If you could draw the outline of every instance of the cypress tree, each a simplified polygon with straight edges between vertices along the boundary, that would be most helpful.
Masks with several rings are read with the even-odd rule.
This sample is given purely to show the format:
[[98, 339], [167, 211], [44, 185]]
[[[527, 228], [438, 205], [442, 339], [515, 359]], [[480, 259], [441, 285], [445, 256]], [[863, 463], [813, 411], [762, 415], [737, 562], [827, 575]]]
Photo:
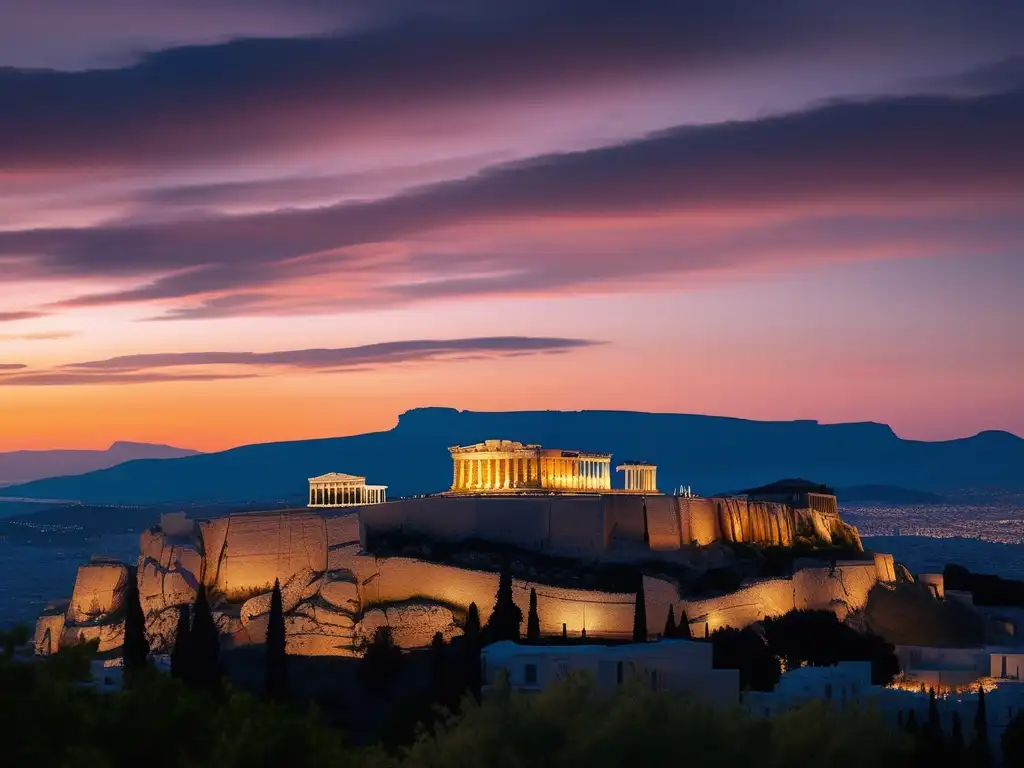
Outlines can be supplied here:
[[928, 717], [924, 732], [924, 739], [925, 753], [929, 756], [932, 763], [941, 762], [944, 754], [944, 735], [938, 710], [934, 687], [929, 692], [929, 708]]
[[478, 609], [474, 601], [468, 608], [463, 638], [464, 670], [467, 687], [471, 694], [479, 700], [481, 692], [480, 638], [481, 629]]
[[951, 732], [948, 753], [949, 760], [948, 761], [951, 768], [959, 768], [963, 765], [964, 757], [964, 749], [965, 743], [962, 728], [961, 720], [958, 712], [954, 711], [952, 715]]
[[667, 639], [672, 639], [676, 637], [677, 631], [674, 614], [674, 607], [670, 605], [669, 608], [663, 633], [663, 637]]
[[707, 640], [710, 638], [709, 628], [709, 624], [706, 622], [705, 624], [704, 639]]
[[567, 629], [567, 624], [563, 621], [562, 628], [562, 638], [563, 642], [568, 640]]
[[531, 643], [537, 643], [540, 639], [540, 628], [539, 617], [537, 607], [537, 598], [535, 589], [531, 588], [530, 594], [529, 613], [528, 612], [526, 639]]
[[687, 615], [685, 609], [681, 609], [679, 621], [677, 625], [675, 637], [678, 639], [691, 640], [693, 639]]
[[191, 612], [189, 604], [178, 605], [178, 617], [173, 648], [171, 654], [171, 675], [176, 678], [185, 682], [191, 682], [190, 651], [191, 627], [190, 628]]
[[432, 697], [434, 702], [441, 705], [447, 705], [447, 701], [446, 646], [442, 632], [436, 632], [431, 642], [431, 679]]
[[124, 674], [129, 677], [148, 666], [148, 660], [150, 649], [149, 643], [146, 635], [145, 618], [141, 604], [136, 572], [136, 568], [129, 568], [125, 596], [125, 629], [123, 651]]
[[643, 577], [641, 575], [636, 595], [633, 630], [633, 642], [647, 642], [647, 624], [645, 598], [643, 582]]
[[271, 602], [266, 636], [265, 653], [265, 685], [267, 696], [275, 701], [285, 701], [288, 697], [288, 684], [286, 634], [283, 612], [283, 604], [279, 580], [275, 579], [274, 587], [271, 596]]
[[219, 684], [221, 676], [219, 635], [208, 600], [205, 585], [200, 584], [194, 606], [190, 639], [190, 666], [192, 673], [192, 683], [198, 687], [214, 688]]
[[494, 608], [488, 620], [487, 625], [490, 643], [506, 640], [518, 641], [520, 637], [520, 628], [523, 618], [521, 610], [515, 603], [513, 597], [511, 567], [510, 560], [506, 558], [500, 573]]
[[984, 689], [979, 686], [978, 703], [975, 719], [975, 738], [972, 744], [973, 764], [976, 768], [988, 768], [991, 764], [991, 754], [988, 741], [987, 715]]

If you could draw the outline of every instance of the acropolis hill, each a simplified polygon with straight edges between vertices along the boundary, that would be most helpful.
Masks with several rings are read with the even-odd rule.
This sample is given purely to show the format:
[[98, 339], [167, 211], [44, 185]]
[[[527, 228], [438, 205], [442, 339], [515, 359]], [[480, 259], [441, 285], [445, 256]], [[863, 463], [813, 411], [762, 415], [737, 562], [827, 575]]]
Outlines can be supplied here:
[[[632, 635], [635, 595], [642, 578], [650, 634], [659, 634], [670, 605], [678, 616], [686, 614], [696, 636], [725, 625], [740, 626], [799, 607], [831, 609], [843, 618], [864, 608], [873, 587], [894, 582], [898, 573], [890, 556], [864, 554], [857, 531], [841, 520], [834, 496], [825, 487], [792, 480], [729, 496], [703, 498], [664, 494], [656, 488], [657, 466], [631, 460], [617, 465], [626, 482], [612, 484], [610, 455], [501, 439], [449, 447], [451, 487], [438, 495], [387, 501], [387, 485], [366, 483], [368, 478], [344, 471], [309, 476], [306, 508], [236, 514], [209, 520], [191, 520], [183, 513], [168, 514], [141, 535], [139, 560], [131, 566], [99, 558], [80, 568], [70, 601], [53, 604], [36, 624], [36, 651], [49, 654], [65, 643], [99, 637], [101, 651], [115, 651], [121, 643], [124, 588], [128, 578], [136, 577], [152, 643], [157, 650], [170, 647], [180, 604], [192, 602], [201, 583], [210, 591], [224, 645], [230, 647], [264, 642], [272, 582], [282, 582], [288, 644], [291, 653], [348, 655], [381, 624], [390, 624], [400, 647], [426, 646], [436, 632], [454, 637], [470, 603], [476, 603], [485, 622], [497, 587], [496, 554], [514, 559], [514, 597], [525, 612], [531, 588], [536, 589], [543, 633], [622, 639]], [[745, 580], [725, 590], [702, 582], [704, 575], [738, 563], [735, 546], [807, 553], [839, 545], [850, 560], [794, 563], [786, 575]]]

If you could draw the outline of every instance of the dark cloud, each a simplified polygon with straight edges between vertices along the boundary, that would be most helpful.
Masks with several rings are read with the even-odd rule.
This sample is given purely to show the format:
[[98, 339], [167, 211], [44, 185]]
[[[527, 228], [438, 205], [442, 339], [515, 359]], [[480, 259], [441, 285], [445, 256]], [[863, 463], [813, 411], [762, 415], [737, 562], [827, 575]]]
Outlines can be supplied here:
[[[173, 223], [0, 233], [0, 263], [8, 259], [7, 273], [26, 277], [95, 276], [150, 278], [153, 282], [142, 287], [73, 299], [66, 306], [166, 300], [240, 291], [249, 295], [240, 299], [217, 297], [219, 315], [263, 302], [275, 282], [343, 271], [383, 286], [388, 267], [354, 257], [342, 249], [412, 237], [438, 228], [507, 220], [537, 220], [562, 217], [592, 218], [731, 211], [757, 212], [829, 206], [891, 206], [894, 211], [921, 203], [970, 203], [999, 210], [1009, 204], [1021, 205], [1024, 175], [1024, 90], [980, 97], [912, 97], [829, 104], [804, 112], [752, 121], [682, 128], [614, 147], [541, 157], [522, 163], [499, 166], [467, 179], [426, 186], [382, 200], [299, 211], [283, 211], [247, 216], [211, 217]], [[492, 278], [465, 273], [457, 261], [436, 260], [437, 277], [448, 282], [379, 288], [393, 300], [479, 290]], [[504, 264], [511, 287], [523, 271], [553, 278], [564, 268], [577, 281], [602, 277], [599, 266], [582, 270], [544, 253], [541, 260], [510, 254]], [[700, 266], [714, 266], [717, 253], [670, 249], [659, 257], [661, 271], [686, 269], [686, 259], [698, 257]], [[197, 312], [185, 307], [176, 316]]]
[[384, 130], [416, 136], [439, 115], [457, 115], [462, 106], [604, 89], [611, 85], [773, 59], [840, 55], [843, 51], [878, 57], [880, 49], [898, 54], [931, 44], [941, 58], [941, 42], [954, 32], [961, 46], [997, 57], [1012, 54], [1024, 28], [1024, 6], [1011, 0], [910, 0], [903, 2], [822, 3], [815, 0], [784, 0], [770, 4], [757, 0], [638, 0], [628, 3], [603, 0], [563, 2], [457, 3], [427, 18], [411, 4], [392, 4], [375, 20], [341, 36], [235, 40], [219, 45], [181, 48], [150, 54], [129, 68], [75, 72], [0, 70], [0, 99], [6, 114], [0, 126], [0, 167], [30, 169], [197, 163], [249, 155], [254, 151], [318, 141], [340, 142]]
[[20, 370], [28, 367], [24, 364], [0, 363], [0, 371], [7, 371]]
[[[149, 383], [165, 381], [199, 381], [258, 376], [276, 369], [314, 371], [327, 373], [365, 370], [387, 365], [444, 361], [459, 361], [560, 353], [596, 345], [603, 342], [583, 339], [539, 337], [482, 337], [444, 340], [409, 340], [340, 348], [289, 350], [263, 353], [243, 352], [206, 352], [138, 354], [63, 365], [52, 370], [0, 376], [0, 385], [25, 386], [47, 386], [73, 384]], [[194, 372], [186, 369], [210, 367], [259, 368], [261, 372], [211, 371]], [[16, 370], [26, 366], [0, 366], [0, 370]], [[168, 373], [162, 369], [176, 369]]]
[[8, 311], [4, 312], [0, 312], [0, 323], [5, 322], [12, 322], [22, 320], [38, 318], [44, 316], [44, 313], [35, 311]]

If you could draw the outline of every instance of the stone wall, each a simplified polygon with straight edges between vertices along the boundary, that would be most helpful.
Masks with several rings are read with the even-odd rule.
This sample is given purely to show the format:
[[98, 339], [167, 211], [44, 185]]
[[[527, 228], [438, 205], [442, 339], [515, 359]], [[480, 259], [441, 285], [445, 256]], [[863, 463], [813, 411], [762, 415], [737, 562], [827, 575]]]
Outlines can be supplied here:
[[123, 605], [123, 596], [129, 572], [127, 566], [119, 562], [99, 560], [91, 562], [80, 567], [77, 573], [70, 604], [67, 610], [67, 617], [70, 623], [86, 623], [97, 620], [105, 615], [119, 611]]
[[806, 568], [798, 570], [790, 579], [769, 579], [750, 583], [727, 595], [699, 600], [682, 600], [679, 607], [685, 611], [694, 635], [702, 635], [706, 624], [710, 632], [725, 626], [741, 628], [766, 618], [782, 615], [793, 609], [832, 610], [841, 621], [854, 611], [862, 609], [867, 605], [869, 591], [879, 582], [892, 582], [892, 556], [883, 556], [871, 561], [853, 561], [838, 563], [835, 568]]

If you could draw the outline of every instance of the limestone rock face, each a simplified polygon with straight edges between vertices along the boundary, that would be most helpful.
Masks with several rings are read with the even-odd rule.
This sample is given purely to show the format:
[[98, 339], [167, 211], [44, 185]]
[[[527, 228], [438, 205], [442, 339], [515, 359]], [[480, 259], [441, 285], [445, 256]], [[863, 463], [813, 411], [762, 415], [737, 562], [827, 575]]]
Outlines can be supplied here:
[[360, 610], [360, 597], [355, 578], [348, 570], [331, 572], [325, 576], [319, 592], [321, 598], [327, 603], [334, 608], [354, 614]]
[[36, 655], [49, 655], [55, 653], [59, 650], [65, 623], [65, 614], [61, 612], [43, 613], [37, 620], [34, 635], [34, 649]]
[[169, 652], [173, 648], [179, 613], [178, 607], [172, 606], [150, 614], [146, 618], [146, 632], [152, 652]]
[[109, 651], [122, 647], [124, 638], [124, 620], [113, 623], [99, 625], [77, 626], [70, 626], [66, 625], [61, 640], [61, 645], [72, 645], [83, 640], [87, 642], [99, 638], [99, 652]]
[[[315, 579], [315, 575], [309, 567], [305, 567], [296, 573], [281, 586], [283, 612], [287, 613], [295, 609], [302, 600], [307, 588]], [[254, 617], [269, 613], [272, 593], [268, 592], [249, 599], [243, 604], [240, 615], [242, 625], [246, 624]]]
[[444, 606], [428, 604], [410, 604], [374, 609], [367, 612], [356, 627], [356, 643], [371, 640], [377, 627], [386, 626], [391, 627], [395, 644], [403, 649], [423, 648], [429, 646], [437, 632], [441, 632], [446, 640], [461, 634], [451, 610]]
[[170, 607], [194, 602], [203, 571], [202, 545], [198, 538], [168, 535], [157, 529], [143, 532], [140, 537], [140, 555], [138, 563], [138, 574], [140, 599], [143, 610], [147, 615]]
[[93, 622], [122, 608], [125, 588], [129, 572], [127, 566], [120, 562], [94, 561], [81, 566], [77, 574], [73, 593], [67, 616], [68, 622], [79, 623]]

